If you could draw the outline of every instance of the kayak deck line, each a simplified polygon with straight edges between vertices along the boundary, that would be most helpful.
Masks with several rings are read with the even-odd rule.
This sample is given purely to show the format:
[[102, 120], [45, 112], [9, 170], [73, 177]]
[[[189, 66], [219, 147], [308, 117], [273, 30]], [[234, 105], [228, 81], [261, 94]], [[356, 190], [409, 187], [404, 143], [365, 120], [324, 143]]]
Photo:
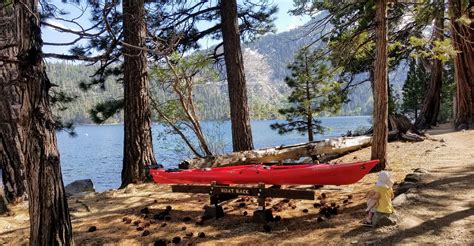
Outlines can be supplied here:
[[346, 185], [358, 182], [362, 178], [380, 162], [377, 160], [341, 164], [308, 164], [286, 165], [277, 165], [271, 166], [260, 164], [252, 164], [236, 166], [199, 169], [172, 170], [154, 169], [149, 171], [155, 183], [164, 184], [209, 184], [212, 182], [219, 184], [257, 184], [262, 183], [270, 185]]

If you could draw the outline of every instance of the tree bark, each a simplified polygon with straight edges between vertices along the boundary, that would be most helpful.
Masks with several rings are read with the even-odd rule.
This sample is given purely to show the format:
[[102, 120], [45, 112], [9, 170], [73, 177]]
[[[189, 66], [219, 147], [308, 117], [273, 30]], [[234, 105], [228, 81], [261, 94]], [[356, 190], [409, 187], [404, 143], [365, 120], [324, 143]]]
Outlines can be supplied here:
[[459, 130], [462, 129], [468, 129], [473, 122], [474, 124], [474, 44], [474, 21], [469, 24], [463, 23], [460, 19], [465, 13], [471, 20], [474, 19], [474, 12], [471, 10], [474, 6], [472, 0], [464, 10], [461, 0], [449, 0], [452, 36], [453, 45], [457, 53], [454, 59], [456, 88], [456, 103], [455, 128]]
[[[2, 174], [2, 178], [4, 193], [6, 199], [8, 203], [14, 203], [19, 202], [27, 197], [27, 187], [25, 177], [25, 162], [21, 144], [23, 140], [19, 134], [20, 124], [19, 118], [15, 118], [10, 122], [6, 122], [2, 120], [0, 127], [0, 167]], [[14, 59], [18, 48], [13, 45], [16, 41], [17, 30], [13, 23], [15, 11], [12, 7], [2, 7], [0, 13], [0, 24], [3, 24], [0, 33], [0, 57], [10, 57]], [[0, 62], [0, 77], [2, 85], [8, 81], [12, 81], [18, 78], [17, 64], [9, 62]], [[0, 119], [7, 119], [11, 113], [7, 110], [10, 106], [11, 102], [7, 101], [5, 96], [1, 102]], [[3, 88], [2, 94], [6, 92], [6, 88]]]
[[[431, 77], [429, 87], [424, 99], [422, 107], [420, 114], [415, 123], [416, 127], [420, 129], [428, 129], [437, 124], [437, 120], [439, 113], [440, 108], [442, 80], [442, 75], [443, 65], [441, 60], [437, 59], [433, 59], [433, 62], [431, 68]], [[435, 19], [435, 24], [433, 30], [433, 39], [441, 41], [444, 39], [444, 9], [440, 9], [438, 15]]]
[[[124, 70], [124, 153], [121, 189], [131, 183], [142, 183], [145, 179], [146, 175], [145, 170], [146, 165], [156, 164], [156, 161], [153, 150], [151, 128], [151, 114], [149, 92], [149, 82], [147, 76], [147, 61], [146, 54], [143, 50], [127, 46], [123, 46], [124, 62], [123, 66]], [[123, 0], [123, 13], [124, 41], [129, 44], [138, 47], [145, 47], [146, 30], [144, 0]]]
[[233, 151], [238, 151], [249, 150], [253, 149], [253, 144], [251, 128], [247, 95], [246, 83], [243, 60], [240, 42], [240, 35], [237, 14], [237, 4], [236, 0], [220, 0], [220, 13], [221, 17], [223, 41], [228, 87], [230, 103], [230, 111], [232, 130]]
[[388, 102], [387, 79], [387, 25], [386, 21], [387, 11], [387, 0], [376, 0], [375, 32], [376, 46], [376, 50], [374, 68], [374, 104], [373, 127], [374, 131], [372, 148], [371, 159], [377, 159], [380, 161], [379, 168], [384, 169], [386, 165], [387, 155], [388, 125]]
[[298, 160], [302, 157], [309, 157], [325, 155], [339, 155], [358, 150], [364, 147], [370, 146], [372, 137], [368, 136], [361, 136], [357, 137], [341, 137], [306, 143], [284, 146], [273, 147], [264, 149], [243, 151], [231, 153], [219, 156], [214, 156], [206, 158], [197, 158], [185, 161], [192, 167], [206, 168], [211, 167], [236, 165], [262, 163], [289, 160], [287, 159]]
[[[59, 154], [56, 142], [55, 125], [50, 108], [48, 92], [51, 86], [46, 74], [44, 64], [41, 56], [42, 39], [41, 41], [40, 18], [38, 11], [38, 1], [34, 0], [27, 1], [3, 1], [0, 5], [0, 21], [2, 21], [0, 44], [1, 48], [11, 47], [6, 57], [2, 57], [2, 65], [7, 68], [0, 73], [0, 131], [3, 135], [1, 140], [18, 138], [25, 165], [29, 199], [30, 231], [30, 245], [68, 245], [73, 244], [71, 223], [61, 173]], [[6, 158], [5, 151], [1, 151], [2, 159]]]

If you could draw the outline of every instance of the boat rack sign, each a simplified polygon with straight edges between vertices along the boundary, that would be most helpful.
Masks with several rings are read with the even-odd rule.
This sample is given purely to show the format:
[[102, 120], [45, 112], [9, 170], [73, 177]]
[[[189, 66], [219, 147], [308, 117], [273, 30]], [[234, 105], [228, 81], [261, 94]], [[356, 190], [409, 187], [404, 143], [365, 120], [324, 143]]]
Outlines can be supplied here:
[[213, 185], [209, 186], [199, 185], [171, 185], [172, 192], [187, 193], [206, 193], [211, 195], [226, 194], [243, 195], [247, 196], [266, 197], [283, 198], [287, 198], [309, 200], [314, 200], [314, 191], [300, 190], [283, 189], [275, 188], [251, 187], [233, 186], [227, 186]]

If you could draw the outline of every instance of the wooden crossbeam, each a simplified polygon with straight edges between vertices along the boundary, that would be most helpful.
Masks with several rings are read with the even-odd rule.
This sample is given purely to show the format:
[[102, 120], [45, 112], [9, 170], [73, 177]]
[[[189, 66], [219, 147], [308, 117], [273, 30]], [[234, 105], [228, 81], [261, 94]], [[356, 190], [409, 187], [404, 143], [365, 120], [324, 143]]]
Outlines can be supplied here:
[[209, 186], [199, 185], [171, 185], [172, 192], [187, 193], [204, 193], [212, 195], [227, 194], [241, 195], [262, 197], [285, 198], [307, 200], [314, 200], [314, 191], [294, 190], [290, 189], [268, 188], [247, 187], [235, 186], [229, 186], [213, 185]]

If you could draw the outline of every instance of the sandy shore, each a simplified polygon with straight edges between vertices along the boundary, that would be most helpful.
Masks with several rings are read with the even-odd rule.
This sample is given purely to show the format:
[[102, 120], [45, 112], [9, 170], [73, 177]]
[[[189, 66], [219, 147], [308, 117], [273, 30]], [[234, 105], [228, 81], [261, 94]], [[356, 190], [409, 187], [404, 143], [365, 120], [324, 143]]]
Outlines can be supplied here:
[[[359, 222], [363, 218], [365, 205], [364, 195], [374, 184], [377, 174], [370, 174], [356, 184], [345, 186], [328, 186], [315, 190], [317, 195], [326, 194], [328, 203], [333, 202], [340, 206], [338, 214], [321, 222], [317, 221], [319, 209], [313, 206], [316, 201], [268, 199], [268, 205], [275, 208], [274, 214], [281, 217], [281, 221], [268, 223], [271, 232], [265, 232], [263, 226], [251, 222], [251, 216], [256, 207], [255, 198], [243, 203], [236, 198], [223, 204], [227, 216], [216, 220], [208, 220], [202, 225], [196, 225], [196, 220], [202, 213], [204, 205], [208, 203], [208, 196], [171, 193], [169, 186], [150, 184], [132, 186], [122, 190], [112, 190], [100, 193], [93, 193], [83, 196], [71, 197], [69, 201], [75, 240], [78, 245], [144, 245], [151, 244], [160, 239], [171, 240], [176, 237], [181, 238], [180, 245], [197, 244], [272, 244], [276, 243], [293, 244], [325, 244], [332, 245], [367, 244], [397, 244], [418, 245], [427, 243], [441, 245], [474, 245], [474, 236], [474, 131], [450, 132], [447, 125], [430, 131], [433, 136], [444, 141], [427, 141], [415, 143], [394, 142], [389, 144], [388, 152], [390, 169], [396, 182], [401, 182], [407, 174], [420, 167], [426, 169], [429, 173], [423, 176], [423, 181], [419, 188], [412, 190], [405, 203], [396, 210], [401, 221], [396, 225], [373, 229], [362, 227]], [[0, 217], [0, 245], [19, 245], [28, 243], [28, 221], [27, 204], [19, 204], [13, 208], [14, 215]], [[334, 161], [345, 162], [370, 159], [370, 148], [366, 148]], [[172, 207], [168, 220], [153, 220], [154, 215], [163, 211], [167, 205]], [[96, 231], [88, 232], [95, 225]]]

